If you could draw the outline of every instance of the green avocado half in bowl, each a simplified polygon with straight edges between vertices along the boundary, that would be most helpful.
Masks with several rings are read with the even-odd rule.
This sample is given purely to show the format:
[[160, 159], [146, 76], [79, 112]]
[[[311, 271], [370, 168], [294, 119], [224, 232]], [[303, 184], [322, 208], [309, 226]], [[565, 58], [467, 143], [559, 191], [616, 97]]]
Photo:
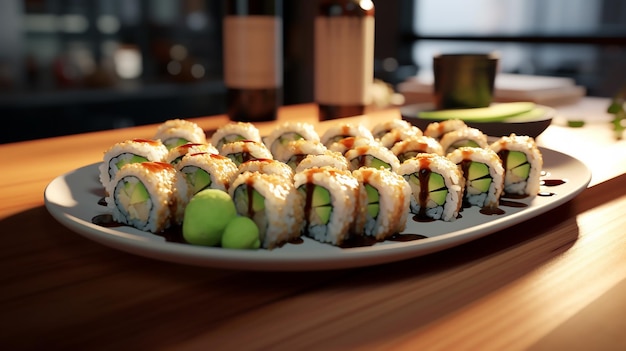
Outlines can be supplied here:
[[513, 133], [520, 135], [526, 135], [536, 138], [550, 125], [555, 114], [555, 110], [550, 107], [529, 102], [509, 102], [505, 103], [494, 103], [488, 107], [440, 110], [436, 110], [431, 103], [407, 105], [400, 108], [403, 119], [423, 130], [431, 123], [451, 119], [459, 119], [464, 121], [468, 126], [479, 129], [487, 135], [496, 137], [507, 136]]

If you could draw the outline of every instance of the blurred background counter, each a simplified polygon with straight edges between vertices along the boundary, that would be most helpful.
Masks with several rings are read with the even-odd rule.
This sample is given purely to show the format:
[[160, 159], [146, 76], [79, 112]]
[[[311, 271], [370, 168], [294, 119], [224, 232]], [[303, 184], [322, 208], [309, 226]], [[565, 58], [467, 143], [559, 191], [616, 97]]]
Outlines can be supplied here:
[[[222, 79], [222, 32], [223, 2], [211, 0], [5, 0], [0, 3], [0, 116], [13, 122], [14, 127], [0, 130], [0, 143], [154, 123], [170, 118], [186, 118], [225, 113], [225, 89]], [[403, 83], [428, 74], [433, 53], [456, 51], [499, 51], [502, 57], [500, 71], [504, 73], [567, 78], [574, 85], [581, 88], [579, 95], [610, 97], [626, 84], [626, 3], [620, 0], [470, 0], [400, 0], [376, 2], [375, 78], [396, 90]], [[313, 23], [318, 3], [314, 1], [284, 1], [284, 103], [288, 105], [313, 102]]]

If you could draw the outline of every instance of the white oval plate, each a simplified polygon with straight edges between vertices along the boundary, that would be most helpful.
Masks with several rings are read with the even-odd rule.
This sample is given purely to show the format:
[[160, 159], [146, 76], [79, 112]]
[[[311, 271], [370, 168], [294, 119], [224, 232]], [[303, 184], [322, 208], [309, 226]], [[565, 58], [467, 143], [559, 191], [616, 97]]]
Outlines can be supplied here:
[[572, 199], [587, 187], [591, 179], [591, 172], [582, 162], [570, 156], [549, 149], [541, 148], [544, 159], [544, 171], [550, 173], [545, 178], [568, 180], [563, 185], [542, 189], [556, 194], [552, 196], [538, 196], [533, 199], [513, 200], [527, 204], [524, 208], [502, 206], [505, 215], [482, 215], [476, 206], [462, 211], [462, 217], [453, 222], [416, 222], [409, 216], [406, 229], [402, 234], [419, 234], [428, 238], [405, 242], [391, 241], [380, 242], [372, 246], [352, 248], [341, 248], [304, 238], [301, 244], [288, 244], [273, 250], [238, 250], [197, 246], [167, 241], [161, 236], [124, 226], [107, 228], [92, 223], [92, 217], [107, 213], [107, 208], [97, 203], [104, 193], [98, 179], [98, 164], [92, 164], [58, 176], [46, 188], [44, 196], [46, 208], [56, 220], [68, 228], [94, 241], [113, 248], [149, 258], [191, 265], [244, 270], [285, 271], [303, 271], [337, 269], [374, 265], [402, 260], [427, 254], [453, 247], [487, 235], [529, 219], [548, 211]]

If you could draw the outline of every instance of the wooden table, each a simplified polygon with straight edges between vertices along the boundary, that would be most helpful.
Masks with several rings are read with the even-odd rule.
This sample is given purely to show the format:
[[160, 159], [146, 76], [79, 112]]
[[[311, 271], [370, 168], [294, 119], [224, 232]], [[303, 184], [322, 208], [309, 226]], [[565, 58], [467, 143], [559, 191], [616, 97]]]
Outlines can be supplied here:
[[[587, 120], [586, 126], [579, 129], [566, 128], [555, 121], [538, 140], [539, 144], [569, 153], [589, 164], [593, 172], [592, 184], [572, 201], [534, 219], [452, 249], [404, 261], [365, 268], [310, 272], [246, 272], [179, 265], [133, 255], [97, 244], [65, 228], [52, 218], [43, 205], [43, 189], [54, 177], [87, 164], [100, 161], [104, 150], [114, 142], [133, 137], [152, 137], [154, 125], [0, 145], [1, 168], [0, 177], [0, 284], [0, 349], [131, 350], [173, 349], [178, 350], [465, 350], [561, 350], [565, 349], [606, 350], [626, 348], [626, 165], [626, 142], [614, 140], [604, 112], [608, 99], [586, 99], [577, 107], [566, 107], [560, 117], [569, 118], [567, 111]], [[315, 122], [314, 105], [283, 107], [279, 120], [295, 119]], [[399, 111], [391, 109], [352, 119], [368, 124], [399, 117]], [[228, 121], [223, 115], [193, 120], [210, 132]], [[274, 124], [261, 123], [258, 127], [265, 132]], [[320, 123], [317, 128], [324, 129], [329, 123]]]

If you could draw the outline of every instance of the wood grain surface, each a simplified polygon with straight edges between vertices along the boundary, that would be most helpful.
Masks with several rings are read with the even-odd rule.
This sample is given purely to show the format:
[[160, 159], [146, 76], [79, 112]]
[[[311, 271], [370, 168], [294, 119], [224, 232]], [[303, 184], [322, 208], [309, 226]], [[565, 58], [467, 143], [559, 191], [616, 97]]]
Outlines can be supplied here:
[[[611, 165], [594, 171], [593, 185], [568, 203], [528, 221], [477, 240], [440, 252], [399, 262], [363, 268], [312, 272], [253, 272], [185, 266], [136, 256], [97, 244], [69, 230], [54, 220], [43, 205], [43, 192], [47, 184], [58, 175], [101, 159], [104, 149], [116, 141], [132, 137], [151, 137], [154, 125], [1, 145], [2, 169], [0, 176], [0, 350], [357, 350], [575, 350], [626, 350], [626, 222], [626, 165]], [[282, 109], [280, 119], [313, 120], [311, 104]], [[354, 121], [371, 124], [381, 120], [399, 118], [396, 110], [388, 110], [365, 117], [354, 117]], [[228, 121], [223, 115], [195, 120], [210, 132]], [[587, 146], [626, 152], [625, 144], [603, 142]], [[567, 130], [552, 125], [544, 136], [567, 134]], [[275, 124], [260, 125], [265, 132]], [[316, 124], [321, 130], [331, 124]]]

